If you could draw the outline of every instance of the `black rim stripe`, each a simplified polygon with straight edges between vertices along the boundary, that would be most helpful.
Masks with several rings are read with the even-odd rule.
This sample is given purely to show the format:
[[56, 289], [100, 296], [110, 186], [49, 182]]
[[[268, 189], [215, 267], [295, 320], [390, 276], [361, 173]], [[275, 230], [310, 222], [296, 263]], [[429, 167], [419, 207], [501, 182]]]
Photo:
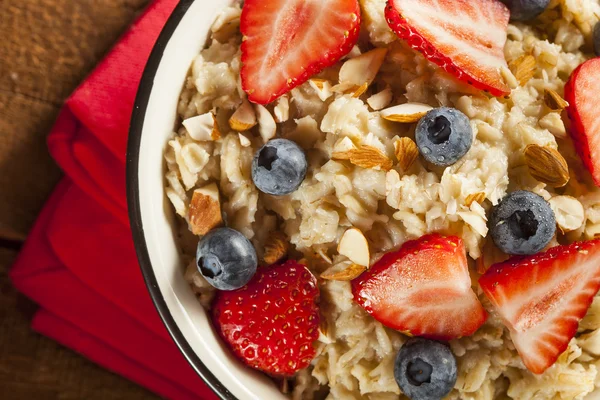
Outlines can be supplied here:
[[139, 164], [139, 150], [145, 116], [156, 73], [161, 62], [164, 51], [171, 37], [194, 0], [180, 0], [164, 27], [152, 51], [145, 68], [137, 94], [132, 115], [128, 140], [126, 170], [127, 184], [127, 198], [130, 223], [138, 260], [151, 297], [166, 327], [177, 346], [190, 364], [213, 391], [223, 400], [237, 400], [235, 396], [222, 384], [202, 362], [191, 347], [181, 332], [171, 314], [159, 288], [156, 277], [152, 268], [145, 239], [139, 200], [139, 182], [138, 178]]

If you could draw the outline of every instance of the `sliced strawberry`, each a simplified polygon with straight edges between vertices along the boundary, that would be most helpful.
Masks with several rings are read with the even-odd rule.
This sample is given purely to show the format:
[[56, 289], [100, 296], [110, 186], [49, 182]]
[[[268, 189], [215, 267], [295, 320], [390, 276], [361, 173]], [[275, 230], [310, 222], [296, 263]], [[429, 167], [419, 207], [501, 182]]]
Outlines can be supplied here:
[[313, 75], [334, 64], [351, 50], [358, 40], [361, 19], [359, 2], [354, 0], [246, 0], [243, 7], [241, 19], [241, 31], [244, 36], [242, 47], [242, 64], [241, 72], [242, 86], [250, 101], [262, 104], [269, 103], [306, 81]]
[[543, 253], [525, 257], [514, 257], [504, 262], [493, 265], [479, 281], [481, 287], [510, 330], [512, 339], [526, 367], [533, 373], [540, 374], [554, 364], [559, 356], [566, 350], [570, 341], [577, 332], [579, 322], [585, 315], [594, 297], [600, 289], [600, 239], [591, 241], [555, 247]]
[[447, 237], [432, 233], [417, 240], [406, 242], [399, 251], [386, 254], [370, 269], [352, 282], [354, 298], [362, 307], [376, 319], [385, 325], [411, 335], [424, 337], [437, 340], [448, 340], [471, 335], [485, 322], [487, 314], [472, 289], [463, 241], [457, 237]]
[[316, 353], [313, 343], [319, 336], [319, 310], [317, 304], [319, 293], [316, 279], [305, 266], [289, 260], [288, 263], [261, 267], [247, 285], [235, 291], [219, 291], [212, 304], [213, 319], [218, 332], [237, 357], [248, 365], [274, 376], [290, 376], [309, 365]]
[[508, 68], [504, 55], [504, 47], [507, 37], [507, 30], [510, 13], [504, 4], [497, 0], [388, 0], [385, 13], [388, 23], [397, 36], [407, 41], [410, 46], [419, 51], [429, 60], [440, 66], [449, 73], [479, 89], [488, 91], [495, 96], [503, 96], [510, 93], [510, 89], [506, 84], [500, 73], [502, 67]]
[[570, 132], [579, 155], [592, 176], [596, 185], [600, 187], [600, 113], [597, 106], [597, 97], [600, 92], [600, 58], [596, 58], [586, 62], [578, 67], [572, 74], [565, 88], [565, 98], [569, 105], [567, 110], [571, 123]]

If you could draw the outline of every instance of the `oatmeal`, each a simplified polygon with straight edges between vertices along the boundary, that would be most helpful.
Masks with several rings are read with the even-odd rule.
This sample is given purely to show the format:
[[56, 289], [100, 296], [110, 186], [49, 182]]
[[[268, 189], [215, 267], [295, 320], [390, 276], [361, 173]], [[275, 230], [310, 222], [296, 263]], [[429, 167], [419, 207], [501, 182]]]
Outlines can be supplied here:
[[[543, 374], [530, 373], [517, 351], [503, 317], [478, 284], [478, 278], [494, 264], [509, 258], [493, 242], [488, 219], [492, 210], [510, 193], [523, 190], [539, 195], [550, 205], [558, 230], [541, 248], [595, 238], [600, 232], [600, 192], [576, 151], [566, 126], [564, 86], [575, 69], [592, 57], [593, 28], [600, 14], [598, 0], [552, 0], [542, 15], [529, 22], [510, 22], [504, 47], [505, 65], [497, 71], [508, 94], [496, 97], [454, 77], [396, 36], [387, 24], [385, 0], [360, 0], [362, 23], [358, 42], [341, 60], [263, 106], [249, 101], [241, 80], [242, 36], [239, 29], [241, 8], [238, 4], [223, 11], [213, 26], [208, 45], [193, 62], [177, 109], [182, 122], [165, 150], [167, 194], [182, 222], [182, 246], [189, 263], [185, 275], [204, 306], [210, 307], [215, 290], [198, 271], [194, 236], [223, 225], [241, 233], [253, 246], [262, 265], [272, 264], [287, 258], [304, 263], [318, 279], [321, 326], [314, 359], [294, 376], [293, 398], [309, 399], [325, 390], [328, 399], [396, 399], [402, 394], [394, 375], [395, 356], [409, 337], [382, 324], [355, 301], [351, 282], [388, 253], [408, 242], [434, 232], [461, 238], [466, 250], [473, 289], [489, 318], [474, 334], [448, 341], [457, 364], [457, 378], [448, 399], [579, 399], [600, 394], [600, 300], [596, 297], [565, 352]], [[468, 117], [473, 140], [466, 153], [451, 165], [434, 165], [421, 156], [416, 124], [430, 111], [443, 107], [456, 110]], [[296, 188], [283, 194], [268, 194], [256, 187], [252, 160], [263, 145], [276, 138], [294, 142], [305, 153], [306, 171]]]

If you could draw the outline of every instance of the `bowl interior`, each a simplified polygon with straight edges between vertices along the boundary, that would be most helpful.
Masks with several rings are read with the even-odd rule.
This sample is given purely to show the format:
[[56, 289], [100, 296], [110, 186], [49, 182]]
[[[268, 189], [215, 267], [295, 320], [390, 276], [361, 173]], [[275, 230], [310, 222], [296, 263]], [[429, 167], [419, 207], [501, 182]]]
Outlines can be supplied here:
[[192, 61], [204, 46], [214, 19], [223, 8], [230, 4], [232, 0], [182, 0], [166, 25], [156, 45], [146, 68], [137, 97], [130, 133], [128, 153], [128, 192], [130, 219], [138, 256], [147, 285], [159, 312], [174, 339], [190, 363], [216, 392], [224, 399], [281, 399], [285, 398], [267, 377], [245, 367], [231, 356], [214, 331], [206, 312], [200, 304], [183, 276], [184, 268], [178, 249], [175, 220], [171, 205], [164, 194], [165, 184], [163, 154], [167, 141], [177, 122], [176, 110], [180, 93]]

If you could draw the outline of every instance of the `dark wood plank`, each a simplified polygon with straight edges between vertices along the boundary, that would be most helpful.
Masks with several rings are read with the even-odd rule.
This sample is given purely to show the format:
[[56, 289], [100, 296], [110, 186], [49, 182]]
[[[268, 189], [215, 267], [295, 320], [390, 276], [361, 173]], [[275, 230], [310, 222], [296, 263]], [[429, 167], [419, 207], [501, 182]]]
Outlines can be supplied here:
[[0, 391], [2, 400], [93, 400], [158, 399], [154, 395], [126, 380], [103, 369], [77, 354], [30, 330], [29, 322], [36, 308], [29, 300], [15, 291], [8, 279], [7, 270], [17, 254], [14, 250], [0, 249]]

